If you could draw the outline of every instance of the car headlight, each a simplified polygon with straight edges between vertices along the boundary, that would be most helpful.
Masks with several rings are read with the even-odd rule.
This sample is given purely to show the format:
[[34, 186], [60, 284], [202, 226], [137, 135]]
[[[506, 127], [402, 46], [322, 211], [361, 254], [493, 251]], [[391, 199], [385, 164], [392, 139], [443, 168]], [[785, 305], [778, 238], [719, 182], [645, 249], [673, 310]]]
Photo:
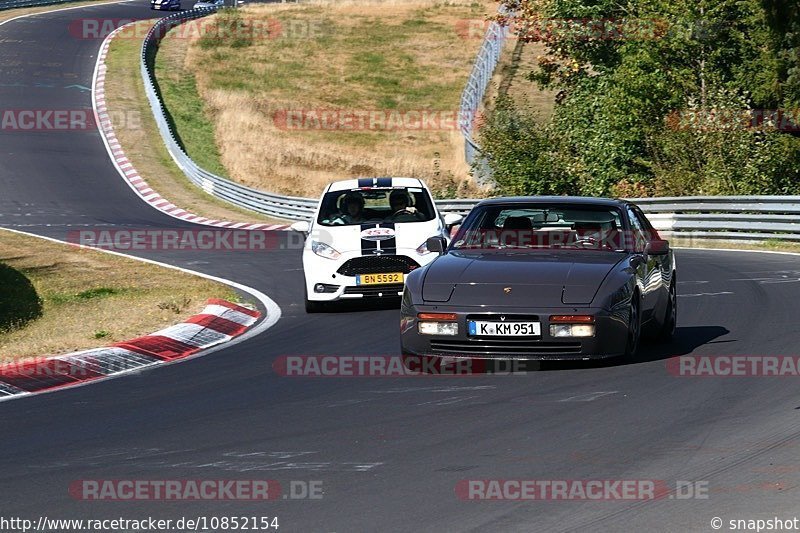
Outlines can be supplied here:
[[550, 335], [553, 337], [593, 337], [595, 333], [595, 325], [577, 324], [557, 324], [550, 326]]
[[313, 241], [311, 245], [312, 251], [317, 255], [324, 258], [334, 260], [339, 258], [341, 254], [336, 250], [330, 246], [324, 243], [316, 241]]
[[420, 246], [416, 248], [416, 252], [421, 255], [425, 255], [431, 253], [427, 246], [427, 241], [423, 242]]
[[421, 335], [458, 335], [457, 315], [452, 313], [420, 313], [417, 315], [418, 321], [418, 330]]
[[595, 333], [594, 317], [590, 315], [554, 315], [550, 317], [550, 335], [553, 337], [593, 337]]

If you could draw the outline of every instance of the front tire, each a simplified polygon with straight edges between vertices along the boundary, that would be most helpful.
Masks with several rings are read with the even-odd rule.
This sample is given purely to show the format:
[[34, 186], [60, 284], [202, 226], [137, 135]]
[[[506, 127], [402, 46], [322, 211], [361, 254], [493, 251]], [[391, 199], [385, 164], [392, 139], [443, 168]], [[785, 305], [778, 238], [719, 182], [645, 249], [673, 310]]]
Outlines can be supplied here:
[[669, 294], [664, 320], [658, 333], [658, 339], [660, 342], [669, 343], [674, 337], [677, 324], [677, 300], [676, 281], [673, 273], [673, 278], [670, 285]]
[[629, 313], [628, 335], [624, 357], [625, 361], [634, 363], [637, 359], [641, 338], [641, 305], [639, 293], [635, 293], [631, 300], [631, 305]]

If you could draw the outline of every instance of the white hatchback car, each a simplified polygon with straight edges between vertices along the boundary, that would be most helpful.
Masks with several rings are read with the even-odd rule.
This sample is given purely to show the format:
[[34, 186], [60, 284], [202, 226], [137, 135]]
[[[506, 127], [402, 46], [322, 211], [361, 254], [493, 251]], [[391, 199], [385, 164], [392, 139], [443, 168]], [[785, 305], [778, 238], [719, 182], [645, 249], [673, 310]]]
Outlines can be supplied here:
[[463, 218], [455, 214], [440, 215], [428, 188], [421, 180], [413, 178], [361, 178], [330, 183], [324, 192], [311, 222], [296, 222], [291, 229], [307, 234], [303, 252], [303, 263], [305, 279], [305, 304], [307, 312], [321, 311], [326, 303], [346, 299], [370, 299], [402, 296], [405, 277], [409, 272], [432, 261], [438, 255], [427, 250], [426, 241], [429, 237], [442, 236], [449, 240], [449, 229]]

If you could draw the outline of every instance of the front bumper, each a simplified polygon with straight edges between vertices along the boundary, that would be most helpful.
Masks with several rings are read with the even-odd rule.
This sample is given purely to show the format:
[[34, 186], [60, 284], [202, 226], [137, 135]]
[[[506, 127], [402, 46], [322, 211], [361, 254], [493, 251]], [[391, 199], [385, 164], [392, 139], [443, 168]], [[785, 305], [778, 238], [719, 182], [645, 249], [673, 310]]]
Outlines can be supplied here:
[[[403, 354], [409, 355], [480, 359], [553, 360], [586, 360], [610, 358], [623, 355], [626, 349], [628, 332], [627, 318], [600, 308], [502, 308], [490, 310], [484, 307], [457, 307], [442, 305], [416, 305], [403, 308], [401, 322], [401, 344]], [[500, 321], [500, 316], [505, 316], [507, 321], [521, 319], [541, 322], [541, 335], [536, 337], [481, 337], [468, 335], [467, 319]], [[549, 316], [565, 314], [593, 315], [595, 320], [595, 337], [550, 337]], [[417, 314], [422, 312], [443, 313], [453, 313], [457, 314], [458, 333], [452, 336], [440, 335], [423, 335], [419, 333]]]
[[[343, 253], [341, 257], [335, 261], [320, 257], [309, 250], [304, 250], [303, 261], [307, 298], [311, 301], [320, 302], [330, 302], [344, 300], [355, 300], [389, 298], [399, 298], [403, 293], [405, 281], [408, 274], [404, 273], [402, 283], [398, 283], [379, 285], [358, 285], [356, 275], [345, 275], [340, 272], [341, 267], [350, 260], [364, 257], [359, 252]], [[399, 248], [394, 256], [404, 256], [411, 259], [421, 267], [433, 260], [437, 255], [432, 253], [422, 255], [418, 254], [415, 250]], [[315, 287], [318, 283], [326, 286], [325, 292], [316, 292]]]

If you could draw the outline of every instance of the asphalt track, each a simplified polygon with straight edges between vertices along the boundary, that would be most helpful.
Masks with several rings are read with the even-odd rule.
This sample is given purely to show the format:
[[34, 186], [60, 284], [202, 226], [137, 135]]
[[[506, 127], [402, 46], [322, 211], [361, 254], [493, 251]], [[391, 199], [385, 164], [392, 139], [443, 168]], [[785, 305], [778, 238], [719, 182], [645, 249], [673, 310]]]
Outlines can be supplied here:
[[[302, 309], [301, 265], [298, 251], [277, 249], [268, 253], [148, 252], [147, 257], [234, 280], [265, 292], [281, 306], [284, 317], [263, 335], [206, 357], [93, 385], [0, 404], [0, 517], [48, 518], [176, 518], [182, 516], [279, 516], [282, 531], [641, 531], [711, 531], [710, 519], [790, 517], [798, 513], [800, 401], [793, 378], [677, 378], [666, 371], [666, 359], [678, 355], [796, 355], [800, 301], [800, 258], [787, 255], [679, 250], [680, 308], [678, 338], [671, 347], [645, 346], [643, 363], [628, 365], [559, 365], [517, 376], [391, 378], [288, 378], [275, 375], [271, 365], [278, 356], [299, 354], [388, 355], [398, 354], [398, 310], [389, 309], [308, 315]], [[187, 226], [144, 205], [117, 175], [96, 132], [0, 133], [0, 225], [66, 240], [68, 230], [90, 227], [174, 228]], [[0, 26], [0, 101], [5, 109], [69, 109], [90, 107], [90, 93], [67, 85], [90, 86], [99, 40], [77, 40], [66, 31], [68, 23], [78, 17], [151, 17], [145, 2], [100, 6], [22, 19]], [[69, 484], [80, 479], [261, 479], [322, 481], [325, 495], [319, 500], [260, 502], [86, 502], [69, 497]], [[460, 479], [643, 479], [707, 481], [709, 499], [637, 501], [473, 502], [459, 500], [453, 490]]]

